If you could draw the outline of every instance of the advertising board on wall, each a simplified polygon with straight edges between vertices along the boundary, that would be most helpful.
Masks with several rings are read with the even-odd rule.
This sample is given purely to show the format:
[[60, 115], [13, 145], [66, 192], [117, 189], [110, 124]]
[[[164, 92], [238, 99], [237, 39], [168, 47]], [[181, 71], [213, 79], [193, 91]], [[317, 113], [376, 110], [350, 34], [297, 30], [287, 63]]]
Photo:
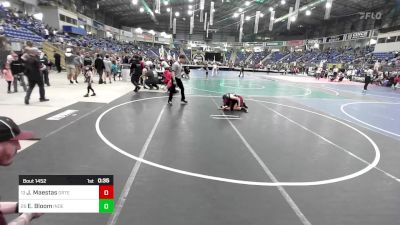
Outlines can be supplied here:
[[287, 41], [287, 46], [291, 46], [293, 47], [298, 46], [302, 46], [306, 43], [305, 42], [304, 40], [290, 40], [292, 41]]
[[277, 47], [284, 46], [284, 42], [282, 41], [275, 41], [271, 42], [265, 42], [265, 46], [268, 47]]
[[306, 45], [310, 45], [321, 44], [325, 41], [324, 40], [323, 38], [318, 38], [320, 39], [308, 39], [304, 42], [306, 42]]
[[344, 40], [345, 35], [336, 35], [338, 36], [333, 36], [325, 38], [325, 43], [339, 42]]
[[369, 38], [371, 36], [372, 32], [371, 30], [367, 30], [369, 31], [364, 31], [351, 33], [347, 35], [347, 40], [351, 40], [364, 39]]

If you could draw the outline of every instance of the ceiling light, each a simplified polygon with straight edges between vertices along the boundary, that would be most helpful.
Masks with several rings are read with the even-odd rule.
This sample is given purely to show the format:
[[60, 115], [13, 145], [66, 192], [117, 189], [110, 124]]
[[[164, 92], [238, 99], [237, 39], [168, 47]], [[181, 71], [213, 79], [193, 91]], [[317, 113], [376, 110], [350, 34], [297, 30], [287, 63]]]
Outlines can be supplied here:
[[250, 6], [251, 3], [248, 1], [246, 1], [245, 4], [245, 6]]
[[43, 13], [37, 13], [33, 15], [34, 18], [41, 21], [43, 20]]
[[281, 5], [285, 5], [286, 3], [286, 1], [285, 0], [281, 0]]
[[159, 14], [159, 11], [157, 10], [153, 11], [157, 14]]
[[175, 16], [178, 17], [180, 16], [180, 13], [179, 12], [175, 12]]
[[251, 17], [250, 16], [246, 16], [246, 18], [245, 18], [247, 21], [251, 19]]
[[166, 9], [168, 13], [169, 12], [172, 10], [169, 8]]
[[135, 5], [139, 4], [138, 3], [138, 0], [132, 0], [132, 4]]
[[233, 18], [236, 18], [240, 15], [238, 13], [234, 13], [233, 16]]
[[169, 3], [168, 1], [167, 1], [165, 1], [163, 2], [166, 7]]
[[11, 5], [9, 1], [5, 1], [1, 3], [0, 4], [5, 8], [9, 8]]
[[260, 13], [260, 17], [263, 18], [264, 16], [264, 14], [262, 13]]
[[188, 5], [188, 8], [191, 9], [194, 7], [192, 5]]
[[188, 10], [188, 15], [192, 15], [192, 10]]
[[135, 29], [135, 32], [140, 34], [144, 31], [140, 28], [136, 28], [138, 29]]
[[305, 16], [310, 16], [311, 14], [311, 10], [306, 10], [305, 14], [307, 15]]
[[269, 11], [271, 12], [275, 10], [274, 9], [273, 7], [269, 7]]
[[326, 8], [331, 8], [332, 4], [331, 6], [331, 3], [327, 2], [326, 4]]
[[243, 12], [243, 9], [241, 8], [238, 9], [239, 12]]
[[189, 0], [189, 2], [193, 2], [193, 0]]
[[296, 17], [294, 16], [293, 16], [290, 18], [292, 22], [295, 22], [296, 21]]
[[142, 7], [138, 10], [142, 13], [144, 12], [144, 8]]

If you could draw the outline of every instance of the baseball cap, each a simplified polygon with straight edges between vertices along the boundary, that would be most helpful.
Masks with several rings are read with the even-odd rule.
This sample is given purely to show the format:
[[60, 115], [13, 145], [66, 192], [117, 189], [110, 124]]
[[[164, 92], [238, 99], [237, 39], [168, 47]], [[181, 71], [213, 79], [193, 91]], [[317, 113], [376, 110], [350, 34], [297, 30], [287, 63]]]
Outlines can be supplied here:
[[29, 131], [21, 131], [17, 124], [11, 119], [7, 117], [0, 116], [0, 142], [3, 142], [13, 140], [28, 140], [33, 138], [33, 133]]

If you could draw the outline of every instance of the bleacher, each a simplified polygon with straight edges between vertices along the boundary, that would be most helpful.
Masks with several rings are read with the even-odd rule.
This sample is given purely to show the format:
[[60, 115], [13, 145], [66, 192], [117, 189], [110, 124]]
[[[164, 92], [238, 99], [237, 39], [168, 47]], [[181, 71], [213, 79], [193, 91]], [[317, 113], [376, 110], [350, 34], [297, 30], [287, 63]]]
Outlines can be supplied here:
[[315, 51], [309, 51], [305, 52], [303, 56], [300, 59], [301, 61], [306, 62], [314, 60], [320, 53], [321, 52], [317, 51], [313, 50]]
[[390, 52], [391, 53], [372, 53], [372, 56], [374, 60], [390, 60], [394, 58], [395, 56], [395, 54]]
[[268, 53], [264, 51], [260, 52], [255, 52], [252, 56], [250, 60], [251, 60], [253, 64], [258, 64], [266, 57]]
[[291, 52], [293, 53], [289, 53], [291, 54], [284, 60], [283, 61], [288, 63], [297, 61], [297, 59], [298, 59], [304, 55], [303, 53], [295, 52]]
[[225, 53], [225, 59], [227, 62], [230, 61], [232, 55], [232, 51], [228, 51], [226, 52]]
[[2, 22], [2, 27], [4, 31], [5, 36], [11, 39], [18, 40], [28, 40], [34, 42], [43, 42], [43, 37], [32, 31], [35, 30], [41, 33], [41, 26], [37, 21], [30, 17], [22, 17], [20, 18], [16, 16], [10, 11], [0, 5], [0, 19]]
[[249, 56], [251, 53], [252, 52], [247, 52], [239, 51], [238, 53], [237, 51], [237, 56], [236, 58], [235, 65], [239, 65], [240, 63], [245, 61]]
[[272, 52], [271, 59], [273, 62], [276, 62], [280, 60], [288, 54], [290, 53], [284, 52], [274, 52], [273, 54]]
[[4, 31], [6, 36], [12, 39], [21, 40], [28, 40], [34, 42], [42, 42], [45, 40], [40, 36], [39, 36], [36, 34], [25, 28], [21, 27], [15, 27], [9, 26], [5, 25], [7, 26], [3, 26]]

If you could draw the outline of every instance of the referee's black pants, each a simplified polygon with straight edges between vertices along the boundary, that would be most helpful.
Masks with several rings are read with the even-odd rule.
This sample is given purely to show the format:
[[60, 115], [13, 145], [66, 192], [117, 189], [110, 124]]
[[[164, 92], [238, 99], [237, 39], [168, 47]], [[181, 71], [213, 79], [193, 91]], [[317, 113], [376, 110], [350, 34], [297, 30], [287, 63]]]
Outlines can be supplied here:
[[[179, 88], [181, 93], [181, 101], [184, 101], [185, 99], [184, 87], [181, 79], [179, 78], [175, 78], [176, 82], [176, 84]], [[169, 97], [169, 101], [172, 101], [173, 95], [174, 94], [176, 90], [174, 89], [176, 88], [174, 84], [172, 84], [172, 87], [171, 85], [169, 92], [170, 90]]]

